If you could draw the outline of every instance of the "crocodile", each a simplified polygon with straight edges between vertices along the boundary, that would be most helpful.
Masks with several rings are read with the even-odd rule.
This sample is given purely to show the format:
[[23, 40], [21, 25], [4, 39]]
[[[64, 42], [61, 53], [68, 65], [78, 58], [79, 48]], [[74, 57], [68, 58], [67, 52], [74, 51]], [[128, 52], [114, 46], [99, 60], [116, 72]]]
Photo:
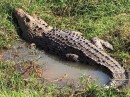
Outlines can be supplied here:
[[15, 10], [15, 15], [19, 26], [22, 31], [21, 36], [24, 37], [22, 38], [28, 42], [33, 43], [34, 43], [39, 47], [45, 50], [53, 53], [65, 59], [82, 62], [86, 63], [89, 62], [94, 62], [97, 66], [101, 66], [106, 68], [110, 73], [111, 71], [112, 78], [110, 82], [106, 85], [104, 86], [109, 86], [107, 87], [114, 86], [119, 87], [123, 85], [126, 81], [126, 72], [124, 68], [113, 58], [95, 45], [89, 40], [82, 36], [72, 31], [65, 31], [57, 29], [55, 29], [51, 27], [43, 20], [34, 16], [30, 15], [26, 12], [19, 8]]

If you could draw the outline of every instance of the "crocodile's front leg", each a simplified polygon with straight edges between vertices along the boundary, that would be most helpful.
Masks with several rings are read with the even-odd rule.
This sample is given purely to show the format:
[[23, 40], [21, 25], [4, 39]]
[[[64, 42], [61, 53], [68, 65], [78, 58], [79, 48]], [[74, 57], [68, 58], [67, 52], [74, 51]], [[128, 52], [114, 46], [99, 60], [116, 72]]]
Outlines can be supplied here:
[[70, 53], [66, 54], [66, 56], [67, 60], [75, 62], [78, 62], [78, 58], [79, 56], [75, 54], [71, 53]]
[[95, 37], [91, 39], [94, 45], [95, 44], [99, 49], [104, 50], [103, 46], [111, 50], [113, 50], [113, 46], [107, 41], [105, 41], [96, 37]]

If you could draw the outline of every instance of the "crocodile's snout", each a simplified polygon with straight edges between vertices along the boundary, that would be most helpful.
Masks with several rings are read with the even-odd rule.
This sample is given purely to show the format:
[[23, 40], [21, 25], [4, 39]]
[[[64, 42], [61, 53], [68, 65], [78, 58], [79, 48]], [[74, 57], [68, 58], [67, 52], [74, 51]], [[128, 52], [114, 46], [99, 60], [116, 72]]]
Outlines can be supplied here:
[[15, 15], [18, 21], [23, 22], [29, 23], [27, 22], [34, 20], [32, 16], [28, 15], [28, 13], [24, 12], [22, 9], [18, 8], [19, 9], [15, 9]]
[[[21, 9], [19, 8], [17, 9], [15, 9], [15, 16], [18, 23], [18, 25], [22, 31], [21, 32], [20, 34], [22, 38], [23, 36], [25, 40], [25, 37], [27, 39], [31, 39], [29, 37], [31, 36], [31, 32], [29, 32], [29, 29], [32, 29], [34, 27], [33, 22], [34, 24], [33, 20], [34, 21], [33, 17], [32, 17], [27, 13]], [[28, 35], [30, 36], [27, 36]]]
[[15, 10], [15, 15], [17, 16], [22, 17], [26, 14], [25, 13], [22, 9], [18, 8], [16, 9]]
[[23, 12], [23, 10], [19, 8], [15, 9], [15, 11], [16, 13]]

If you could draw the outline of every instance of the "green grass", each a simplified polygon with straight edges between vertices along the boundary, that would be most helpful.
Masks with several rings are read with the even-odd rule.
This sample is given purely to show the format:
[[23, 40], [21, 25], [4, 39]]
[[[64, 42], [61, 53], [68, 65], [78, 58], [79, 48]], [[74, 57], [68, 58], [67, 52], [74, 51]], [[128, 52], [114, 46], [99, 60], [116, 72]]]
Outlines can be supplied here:
[[[0, 0], [0, 48], [2, 49], [6, 49], [11, 48], [12, 44], [19, 38], [16, 31], [16, 25], [13, 20], [13, 15], [15, 7], [16, 8], [21, 8], [30, 13], [31, 14], [35, 14], [42, 18], [43, 19], [49, 24], [55, 28], [57, 28], [65, 30], [73, 30], [82, 32], [85, 37], [89, 39], [96, 36], [108, 41], [114, 46], [114, 51], [108, 51], [109, 54], [113, 57], [117, 59], [126, 70], [130, 70], [130, 34], [130, 2], [127, 1], [129, 0]], [[13, 63], [8, 63], [1, 60], [0, 69], [0, 84], [1, 82], [0, 91], [0, 97], [10, 97], [14, 96], [19, 97], [24, 97], [26, 96], [33, 97], [49, 96], [47, 97], [56, 96], [70, 96], [75, 97], [76, 95], [73, 91], [71, 87], [67, 87], [64, 89], [60, 87], [49, 85], [43, 87], [43, 83], [39, 84], [41, 85], [35, 85], [38, 83], [34, 80], [38, 78], [34, 77], [33, 75], [28, 84], [28, 87], [24, 88], [24, 81], [19, 74], [12, 68], [10, 69], [11, 65]], [[128, 89], [122, 89], [118, 91], [117, 89], [111, 90], [105, 90], [98, 87], [94, 85], [89, 87], [86, 83], [85, 87], [85, 91], [81, 92], [79, 92], [78, 96], [82, 96], [87, 95], [90, 97], [129, 97], [130, 95], [130, 90]], [[10, 71], [10, 73], [6, 73]], [[64, 92], [67, 91], [67, 93]]]

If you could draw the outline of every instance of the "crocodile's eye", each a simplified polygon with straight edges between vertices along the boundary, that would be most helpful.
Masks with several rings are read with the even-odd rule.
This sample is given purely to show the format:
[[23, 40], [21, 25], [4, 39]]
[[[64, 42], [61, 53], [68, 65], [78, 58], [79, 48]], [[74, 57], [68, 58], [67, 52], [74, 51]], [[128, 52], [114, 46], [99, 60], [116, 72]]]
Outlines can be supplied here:
[[25, 21], [28, 22], [30, 22], [30, 19], [27, 17], [25, 17]]

